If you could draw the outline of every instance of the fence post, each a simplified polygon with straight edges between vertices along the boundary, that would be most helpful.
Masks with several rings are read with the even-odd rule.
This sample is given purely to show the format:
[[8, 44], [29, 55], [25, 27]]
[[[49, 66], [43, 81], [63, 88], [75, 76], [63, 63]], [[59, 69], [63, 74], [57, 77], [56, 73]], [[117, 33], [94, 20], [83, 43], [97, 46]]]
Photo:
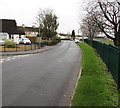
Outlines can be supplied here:
[[41, 48], [41, 43], [40, 42], [38, 50], [39, 49]]
[[31, 45], [31, 51], [32, 49], [32, 43]]
[[108, 62], [107, 60], [108, 64], [108, 72], [110, 69], [110, 55], [111, 57], [110, 48], [110, 43], [108, 46]]
[[17, 43], [16, 45], [16, 52], [17, 50]]
[[26, 43], [25, 45], [25, 52], [26, 50]]
[[4, 52], [5, 50], [5, 44], [4, 46]]
[[118, 91], [120, 88], [120, 51], [119, 53], [119, 57], [118, 60], [119, 58], [118, 66], [119, 64], [118, 71]]

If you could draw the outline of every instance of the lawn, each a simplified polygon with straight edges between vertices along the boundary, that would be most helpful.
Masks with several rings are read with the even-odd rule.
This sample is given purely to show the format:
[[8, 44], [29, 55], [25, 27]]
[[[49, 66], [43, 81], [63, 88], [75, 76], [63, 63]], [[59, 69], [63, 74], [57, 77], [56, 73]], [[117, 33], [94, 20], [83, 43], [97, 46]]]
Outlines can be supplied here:
[[108, 41], [102, 41], [102, 43], [110, 44], [114, 44], [112, 40]]
[[78, 83], [75, 93], [75, 94], [72, 101], [72, 106], [102, 106], [100, 107], [107, 106], [117, 106], [118, 104], [118, 92], [116, 84], [111, 75], [109, 74], [105, 64], [103, 62], [100, 57], [98, 57], [94, 49], [86, 44], [84, 43], [79, 43], [80, 48], [81, 46], [82, 52], [82, 75], [79, 80]]

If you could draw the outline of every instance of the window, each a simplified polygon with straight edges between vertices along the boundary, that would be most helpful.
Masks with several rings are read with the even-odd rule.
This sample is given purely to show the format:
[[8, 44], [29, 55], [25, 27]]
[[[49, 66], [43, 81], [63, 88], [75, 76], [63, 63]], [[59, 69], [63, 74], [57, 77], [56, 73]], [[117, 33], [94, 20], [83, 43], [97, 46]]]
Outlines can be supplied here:
[[12, 39], [14, 39], [14, 36], [12, 36]]
[[9, 39], [11, 39], [11, 35], [9, 33]]

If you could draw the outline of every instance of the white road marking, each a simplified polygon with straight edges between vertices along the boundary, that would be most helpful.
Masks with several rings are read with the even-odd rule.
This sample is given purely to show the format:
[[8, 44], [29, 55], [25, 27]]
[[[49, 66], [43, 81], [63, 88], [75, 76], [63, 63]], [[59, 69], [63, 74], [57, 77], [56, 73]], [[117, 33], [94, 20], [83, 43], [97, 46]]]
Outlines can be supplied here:
[[6, 60], [4, 59], [0, 59], [2, 61]]
[[1, 64], [3, 61], [0, 61]]
[[7, 61], [12, 60], [8, 58], [4, 61]]
[[10, 59], [17, 59], [14, 57], [12, 58]]
[[11, 59], [13, 57], [8, 57], [8, 59]]
[[4, 59], [0, 59], [0, 63], [7, 61], [13, 60], [18, 58], [30, 56], [31, 55], [20, 55], [16, 56], [8, 57]]

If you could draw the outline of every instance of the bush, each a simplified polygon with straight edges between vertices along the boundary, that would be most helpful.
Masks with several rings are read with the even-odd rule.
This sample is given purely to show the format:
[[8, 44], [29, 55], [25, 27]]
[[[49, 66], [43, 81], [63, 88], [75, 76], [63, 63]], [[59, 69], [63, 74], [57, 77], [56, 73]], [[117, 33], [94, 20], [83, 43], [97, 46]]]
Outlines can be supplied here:
[[41, 43], [48, 46], [55, 45], [60, 42], [61, 42], [61, 39], [57, 37], [55, 38], [50, 42], [51, 41], [45, 41]]
[[16, 43], [12, 41], [8, 40], [6, 41], [5, 41], [4, 45], [6, 46], [4, 47], [11, 48], [16, 48]]
[[52, 45], [51, 42], [46, 42], [48, 41], [44, 42], [44, 45], [51, 46]]
[[55, 37], [54, 36], [53, 41], [56, 40], [58, 44], [60, 41], [61, 43], [61, 38], [59, 37]]
[[44, 47], [44, 42], [43, 42], [39, 44], [42, 46], [40, 47]]
[[57, 38], [59, 39], [56, 39], [58, 43], [61, 42], [61, 38]]
[[46, 41], [42, 42], [45, 44], [43, 45], [48, 45], [48, 42]]
[[39, 46], [39, 44], [40, 44], [40, 47], [44, 47], [45, 43], [44, 45], [44, 42], [39, 43], [35, 43], [35, 44]]

